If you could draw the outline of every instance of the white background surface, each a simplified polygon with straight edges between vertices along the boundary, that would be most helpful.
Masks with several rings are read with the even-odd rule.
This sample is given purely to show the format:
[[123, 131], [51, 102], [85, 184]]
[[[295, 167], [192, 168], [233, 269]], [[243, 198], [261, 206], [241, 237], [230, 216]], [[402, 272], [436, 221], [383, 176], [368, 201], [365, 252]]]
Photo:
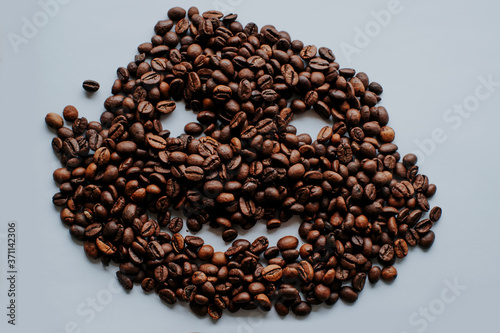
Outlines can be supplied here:
[[[419, 169], [438, 185], [438, 192], [430, 204], [443, 206], [443, 219], [435, 226], [436, 242], [428, 252], [416, 249], [398, 266], [399, 276], [391, 285], [367, 285], [354, 307], [339, 302], [332, 308], [317, 306], [309, 317], [302, 319], [291, 316], [281, 319], [274, 312], [249, 315], [244, 312], [233, 315], [226, 313], [218, 323], [196, 317], [184, 306], [166, 307], [157, 296], [145, 295], [137, 285], [130, 294], [114, 289], [116, 267], [104, 268], [87, 260], [81, 247], [70, 238], [50, 200], [57, 189], [52, 180], [52, 171], [60, 165], [51, 149], [52, 134], [42, 121], [47, 112], [61, 112], [65, 105], [73, 103], [88, 120], [98, 120], [118, 67], [132, 61], [138, 44], [150, 40], [155, 22], [166, 17], [167, 9], [177, 4], [170, 1], [69, 1], [15, 52], [8, 38], [10, 32], [22, 36], [23, 17], [30, 21], [43, 9], [36, 0], [10, 1], [1, 0], [0, 23], [0, 145], [2, 153], [0, 168], [0, 233], [5, 233], [7, 221], [18, 221], [18, 317], [16, 326], [7, 325], [6, 309], [5, 239], [0, 239], [0, 332], [144, 332], [301, 332], [321, 329], [330, 331], [410, 333], [417, 332], [497, 332], [500, 287], [498, 258], [499, 244], [499, 120], [500, 88], [498, 84], [489, 91], [481, 84], [480, 77], [500, 82], [499, 3], [495, 1], [401, 0], [398, 13], [382, 28], [370, 11], [387, 9], [389, 1], [286, 1], [286, 6], [280, 6], [277, 1], [231, 0], [185, 2], [184, 8], [196, 3], [202, 11], [226, 4], [225, 13], [236, 12], [243, 24], [253, 21], [260, 26], [270, 23], [308, 44], [331, 47], [341, 65], [363, 71], [384, 87], [382, 105], [387, 106], [400, 150], [403, 154], [420, 148], [416, 142], [428, 140], [436, 130], [446, 137], [425, 158]], [[177, 135], [183, 123], [195, 118], [193, 114], [179, 107], [164, 126]], [[295, 122], [299, 130], [315, 134], [325, 124], [312, 114]], [[84, 79], [95, 79], [101, 83], [101, 91], [88, 98], [80, 86]], [[444, 118], [453, 106], [468, 103], [471, 110], [451, 121]], [[223, 242], [204, 229], [200, 235], [220, 250], [224, 249]], [[270, 235], [273, 244], [283, 234], [296, 234], [297, 223]], [[373, 28], [368, 41], [356, 40], [357, 29]], [[447, 281], [467, 287], [455, 294], [447, 288]], [[245, 235], [251, 239], [266, 230], [261, 225]], [[350, 56], [340, 49], [348, 44], [359, 49]], [[478, 92], [488, 95], [480, 101], [474, 96]], [[430, 308], [427, 320], [422, 312]]]

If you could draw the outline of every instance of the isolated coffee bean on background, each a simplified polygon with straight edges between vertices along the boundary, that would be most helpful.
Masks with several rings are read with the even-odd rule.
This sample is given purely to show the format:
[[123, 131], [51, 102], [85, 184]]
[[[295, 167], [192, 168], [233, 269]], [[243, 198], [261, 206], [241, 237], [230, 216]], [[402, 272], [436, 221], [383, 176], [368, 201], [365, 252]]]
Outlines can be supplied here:
[[84, 90], [85, 90], [88, 92], [93, 93], [98, 91], [100, 87], [100, 85], [97, 81], [91, 80], [85, 80], [82, 85]]

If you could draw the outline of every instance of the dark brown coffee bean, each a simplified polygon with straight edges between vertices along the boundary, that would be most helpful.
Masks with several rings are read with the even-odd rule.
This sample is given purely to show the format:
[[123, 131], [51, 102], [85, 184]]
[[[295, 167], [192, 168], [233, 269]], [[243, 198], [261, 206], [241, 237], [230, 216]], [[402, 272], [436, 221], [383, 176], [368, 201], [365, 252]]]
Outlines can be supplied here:
[[100, 85], [97, 81], [91, 80], [85, 80], [82, 85], [83, 89], [88, 92], [93, 93], [98, 91], [100, 87]]
[[310, 304], [306, 302], [301, 302], [292, 306], [292, 311], [295, 315], [300, 316], [306, 316], [310, 313], [312, 309]]
[[156, 106], [156, 110], [157, 110], [162, 114], [168, 114], [172, 113], [175, 109], [176, 107], [176, 103], [173, 101], [160, 101]]
[[180, 20], [186, 16], [186, 12], [183, 8], [179, 7], [174, 7], [170, 9], [167, 14], [168, 16], [171, 20], [176, 21]]
[[372, 266], [368, 273], [368, 278], [371, 283], [375, 283], [379, 281], [381, 277], [381, 271], [380, 267], [376, 266]]
[[178, 253], [182, 253], [184, 249], [185, 245], [183, 236], [181, 234], [177, 233], [175, 233], [172, 237], [172, 245], [174, 250]]
[[420, 234], [425, 234], [432, 228], [433, 224], [433, 222], [429, 219], [424, 219], [420, 221], [414, 226], [414, 229]]
[[163, 301], [169, 304], [175, 304], [177, 299], [174, 292], [172, 290], [168, 289], [161, 289], [158, 294], [162, 301]]
[[389, 262], [393, 259], [394, 255], [394, 249], [391, 245], [387, 244], [385, 244], [380, 248], [379, 253], [379, 259], [384, 262]]
[[204, 172], [202, 168], [195, 166], [191, 166], [187, 167], [184, 173], [187, 180], [195, 182], [200, 181], [202, 180], [204, 176]]
[[77, 109], [73, 106], [71, 105], [69, 105], [65, 107], [63, 111], [63, 116], [65, 120], [71, 122], [72, 122], [79, 118], [78, 117], [79, 114]]
[[[156, 291], [164, 302], [172, 305], [178, 299], [189, 302], [194, 314], [220, 319], [224, 309], [234, 312], [240, 309], [270, 311], [273, 301], [279, 315], [286, 315], [290, 311], [299, 316], [310, 314], [312, 304], [334, 304], [339, 298], [353, 303], [363, 289], [367, 274], [370, 282], [394, 280], [398, 272], [391, 265], [408, 254], [408, 246], [430, 247], [436, 238], [430, 227], [442, 216], [440, 207], [431, 208], [428, 219], [422, 219], [437, 188], [425, 175], [419, 174], [416, 155], [409, 154], [401, 158], [386, 108], [377, 105], [383, 90], [364, 73], [339, 66], [331, 49], [306, 45], [268, 24], [260, 29], [253, 22], [242, 27], [235, 14], [224, 15], [216, 10], [201, 14], [195, 6], [187, 11], [175, 6], [167, 12], [169, 19], [160, 21], [154, 26], [155, 36], [138, 47], [139, 54], [125, 67], [120, 67], [99, 122], [88, 122], [70, 105], [63, 110], [64, 119], [74, 123], [65, 129], [61, 116], [51, 114], [46, 122], [58, 132], [51, 145], [65, 167], [55, 171], [53, 177], [60, 189], [53, 197], [53, 204], [62, 207], [60, 217], [74, 238], [83, 241], [85, 254], [108, 265], [111, 261], [120, 262], [119, 281], [129, 290], [136, 281], [147, 292]], [[297, 214], [303, 220], [298, 232], [305, 242], [300, 248], [296, 236], [284, 236], [272, 247], [264, 235], [251, 242], [238, 238], [238, 227], [246, 231], [264, 219], [267, 229], [275, 229], [290, 219]], [[216, 252], [198, 236], [181, 236], [184, 220], [172, 216], [172, 209], [186, 214], [186, 228], [196, 233], [205, 225], [221, 229], [222, 240], [233, 243], [224, 251]], [[335, 124], [323, 127], [313, 140], [310, 134], [297, 134], [297, 128], [290, 124], [296, 114], [311, 109], [325, 119], [333, 118]], [[197, 114], [197, 122], [184, 124], [184, 134], [174, 138], [160, 117], [175, 111], [178, 99]], [[373, 264], [376, 259], [384, 266], [383, 270]], [[91, 91], [99, 87], [93, 83], [87, 86]], [[166, 226], [173, 236], [160, 228]], [[267, 266], [259, 258], [263, 253]]]
[[317, 52], [317, 50], [316, 46], [312, 45], [308, 45], [303, 48], [300, 53], [301, 58], [305, 60], [309, 60], [315, 57]]
[[357, 273], [359, 274], [355, 275], [352, 281], [352, 288], [357, 292], [361, 292], [363, 289], [365, 284], [366, 278], [366, 274], [364, 273]]
[[432, 208], [429, 214], [429, 217], [432, 222], [436, 222], [441, 218], [442, 210], [440, 207], [437, 206]]
[[131, 279], [120, 271], [119, 270], [116, 274], [119, 282], [125, 290], [131, 290], [133, 287], [133, 283]]
[[358, 296], [358, 293], [352, 288], [348, 286], [345, 286], [340, 289], [339, 295], [342, 300], [348, 303], [353, 303], [357, 300]]
[[382, 279], [386, 281], [393, 281], [397, 276], [397, 270], [392, 266], [387, 266], [383, 268], [381, 274]]
[[183, 226], [183, 221], [181, 218], [177, 217], [171, 219], [169, 224], [168, 225], [169, 230], [174, 233], [178, 233], [182, 230]]
[[280, 239], [277, 244], [278, 248], [282, 251], [293, 249], [295, 249], [298, 245], [298, 240], [296, 237], [292, 236], [285, 236]]
[[281, 279], [282, 273], [282, 269], [280, 266], [276, 265], [270, 265], [266, 267], [265, 267], [263, 271], [262, 272], [262, 277], [266, 280], [271, 282], [275, 282]]
[[59, 115], [55, 113], [50, 113], [46, 115], [45, 120], [46, 124], [51, 127], [55, 129], [58, 129], [63, 127], [64, 126], [64, 122], [63, 118]]
[[405, 240], [403, 239], [397, 239], [395, 242], [394, 246], [394, 250], [395, 254], [398, 258], [404, 258], [408, 253], [408, 246]]
[[422, 248], [426, 249], [431, 247], [433, 244], [435, 239], [435, 235], [433, 231], [430, 231], [420, 237], [419, 244]]

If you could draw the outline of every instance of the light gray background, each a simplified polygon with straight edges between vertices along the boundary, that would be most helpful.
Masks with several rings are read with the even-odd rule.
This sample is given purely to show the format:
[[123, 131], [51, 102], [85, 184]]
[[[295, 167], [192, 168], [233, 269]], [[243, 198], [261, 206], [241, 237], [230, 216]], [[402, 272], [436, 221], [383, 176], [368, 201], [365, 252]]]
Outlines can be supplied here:
[[[222, 0], [184, 2], [185, 8], [195, 3], [202, 10], [224, 7], [225, 13], [237, 12], [242, 23], [253, 21], [260, 26], [271, 23], [308, 44], [331, 47], [341, 65], [366, 72], [372, 80], [380, 82], [385, 90], [382, 103], [390, 112], [390, 125], [397, 130], [396, 141], [402, 153], [422, 150], [416, 142], [426, 142], [429, 152], [423, 155], [422, 172], [438, 185], [438, 193], [430, 203], [444, 207], [443, 219], [435, 226], [436, 242], [429, 251], [415, 250], [398, 266], [399, 276], [392, 285], [367, 286], [354, 307], [340, 302], [331, 309], [317, 306], [306, 320], [290, 316], [283, 320], [274, 313], [225, 315], [218, 323], [196, 317], [184, 306], [166, 307], [156, 296], [146, 295], [137, 287], [128, 295], [115, 287], [115, 267], [104, 268], [87, 260], [81, 247], [71, 240], [50, 200], [56, 188], [52, 180], [52, 171], [60, 165], [51, 149], [52, 134], [42, 121], [47, 112], [61, 112], [65, 105], [73, 103], [88, 120], [97, 120], [115, 77], [115, 70], [132, 60], [138, 44], [150, 40], [155, 22], [166, 17], [167, 10], [176, 3], [169, 1], [125, 1], [69, 0], [15, 51], [8, 39], [13, 33], [22, 36], [23, 18], [33, 23], [33, 16], [43, 19], [42, 6], [34, 0], [10, 1], [1, 0], [0, 25], [0, 145], [2, 153], [0, 168], [0, 233], [5, 233], [8, 220], [17, 221], [19, 230], [18, 326], [6, 325], [5, 239], [0, 238], [0, 332], [128, 332], [152, 330], [156, 332], [300, 332], [320, 329], [401, 333], [495, 331], [498, 323], [498, 301], [500, 293], [498, 254], [500, 225], [498, 204], [499, 122], [500, 86], [484, 86], [480, 78], [500, 82], [499, 47], [500, 23], [498, 16], [500, 4], [494, 1], [400, 0], [397, 14], [392, 14], [388, 24], [380, 25], [370, 11], [386, 10], [392, 1], [287, 1], [280, 6], [277, 1]], [[183, 123], [194, 119], [194, 114], [179, 107], [164, 125], [178, 135]], [[312, 114], [293, 122], [300, 130], [315, 134], [325, 123]], [[95, 79], [101, 83], [101, 90], [89, 98], [80, 87], [84, 79]], [[296, 234], [297, 223], [270, 235], [273, 243], [283, 234]], [[221, 250], [225, 248], [223, 242], [204, 229], [200, 234]], [[465, 104], [470, 111], [458, 116], [451, 108]], [[251, 239], [266, 230], [261, 225], [245, 235]], [[358, 29], [370, 31], [369, 40], [361, 40]], [[343, 52], [347, 44], [358, 48], [354, 54]], [[461, 285], [465, 290], [449, 290], [449, 283]], [[439, 142], [429, 143], [433, 132], [438, 133]], [[428, 318], [420, 313], [430, 308]]]

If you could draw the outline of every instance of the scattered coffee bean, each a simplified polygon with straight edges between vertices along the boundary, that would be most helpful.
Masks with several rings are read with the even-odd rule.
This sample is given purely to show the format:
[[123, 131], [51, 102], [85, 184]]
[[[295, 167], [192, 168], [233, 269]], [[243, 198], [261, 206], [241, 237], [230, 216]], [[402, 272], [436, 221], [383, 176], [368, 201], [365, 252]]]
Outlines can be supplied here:
[[[383, 88], [364, 73], [340, 67], [331, 49], [301, 43], [270, 25], [259, 28], [253, 22], [243, 26], [235, 14], [225, 15], [218, 11], [199, 12], [195, 6], [187, 11], [175, 6], [154, 27], [155, 37], [138, 47], [138, 53], [128, 65], [119, 68], [99, 123], [80, 117], [75, 107], [67, 106], [63, 112], [64, 119], [73, 122], [71, 128], [64, 127], [63, 118], [53, 112], [47, 115], [45, 123], [58, 131], [51, 145], [63, 165], [52, 174], [59, 190], [52, 198], [54, 205], [61, 207], [60, 217], [74, 238], [82, 241], [86, 255], [107, 265], [112, 262], [119, 264], [118, 281], [128, 291], [137, 283], [146, 292], [156, 292], [164, 303], [187, 302], [194, 313], [217, 320], [227, 311], [234, 312], [240, 309], [270, 311], [273, 306], [279, 315], [307, 316], [316, 304], [334, 305], [339, 298], [348, 303], [356, 301], [366, 282], [391, 281], [397, 277], [395, 262], [407, 256], [411, 246], [431, 247], [436, 237], [432, 229], [441, 216], [441, 207], [430, 208], [429, 200], [438, 189], [419, 170], [415, 154], [400, 156], [387, 110], [379, 104]], [[272, 245], [267, 237], [261, 236], [251, 242], [237, 237], [241, 229], [248, 230], [263, 220], [269, 230], [285, 224], [295, 215], [300, 217], [299, 237], [285, 236]], [[187, 109], [197, 113], [197, 122], [186, 123], [183, 134], [175, 137], [162, 124], [162, 117], [176, 111], [176, 101], [183, 101]], [[295, 114], [312, 109], [331, 123], [316, 133], [300, 133], [290, 124]], [[185, 225], [190, 232], [198, 232], [203, 228], [218, 228], [225, 242], [231, 243], [225, 251], [216, 251], [199, 236], [180, 234]], [[96, 81], [84, 81], [83, 88], [92, 93], [100, 88]], [[173, 217], [175, 211], [183, 213], [184, 217]]]
[[63, 111], [63, 116], [66, 121], [71, 122], [75, 121], [79, 116], [78, 110], [73, 106], [71, 105], [69, 105], [65, 107]]
[[59, 115], [55, 113], [50, 113], [46, 115], [45, 120], [46, 124], [50, 127], [55, 129], [59, 129], [63, 127], [64, 126], [64, 122], [63, 118]]
[[98, 91], [100, 87], [100, 85], [98, 82], [91, 80], [85, 80], [82, 85], [84, 90], [88, 92], [93, 93]]

